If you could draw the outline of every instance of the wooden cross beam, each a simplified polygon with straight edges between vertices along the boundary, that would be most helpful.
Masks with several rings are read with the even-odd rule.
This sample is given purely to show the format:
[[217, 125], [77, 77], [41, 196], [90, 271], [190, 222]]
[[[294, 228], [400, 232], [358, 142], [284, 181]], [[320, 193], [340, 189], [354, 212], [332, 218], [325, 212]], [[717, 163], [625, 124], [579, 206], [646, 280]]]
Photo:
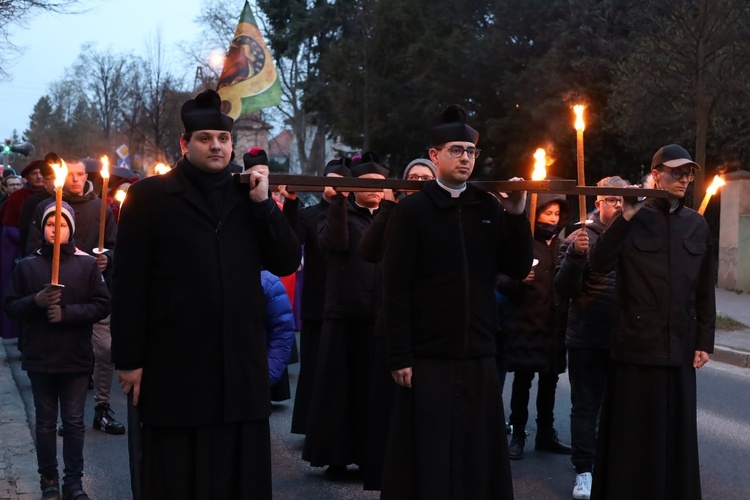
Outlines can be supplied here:
[[[595, 196], [603, 195], [637, 197], [666, 198], [668, 191], [657, 189], [604, 187], [586, 186], [578, 187], [575, 180], [544, 180], [538, 181], [468, 181], [474, 186], [482, 190], [492, 192], [500, 192], [523, 191], [557, 194]], [[341, 191], [370, 191], [386, 189], [391, 189], [395, 191], [420, 191], [425, 181], [415, 181], [395, 179], [381, 179], [346, 177], [331, 177], [279, 174], [269, 174], [269, 184], [273, 186], [286, 185], [289, 192], [319, 192], [328, 186], [336, 188]], [[240, 180], [245, 183], [249, 183], [249, 174], [240, 174]]]

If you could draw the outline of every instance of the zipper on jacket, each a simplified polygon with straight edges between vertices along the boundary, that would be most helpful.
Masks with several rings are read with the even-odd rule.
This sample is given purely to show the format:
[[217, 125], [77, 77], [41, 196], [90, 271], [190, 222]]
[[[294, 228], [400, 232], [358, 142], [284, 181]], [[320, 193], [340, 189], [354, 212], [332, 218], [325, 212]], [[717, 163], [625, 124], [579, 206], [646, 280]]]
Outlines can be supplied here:
[[465, 302], [464, 306], [465, 318], [465, 322], [463, 338], [463, 357], [466, 357], [468, 350], [468, 341], [470, 321], [470, 317], [469, 308], [470, 304], [469, 291], [469, 280], [468, 269], [467, 254], [462, 221], [462, 211], [461, 206], [458, 206], [458, 221], [462, 253], [463, 270], [465, 285], [465, 289], [464, 298]]

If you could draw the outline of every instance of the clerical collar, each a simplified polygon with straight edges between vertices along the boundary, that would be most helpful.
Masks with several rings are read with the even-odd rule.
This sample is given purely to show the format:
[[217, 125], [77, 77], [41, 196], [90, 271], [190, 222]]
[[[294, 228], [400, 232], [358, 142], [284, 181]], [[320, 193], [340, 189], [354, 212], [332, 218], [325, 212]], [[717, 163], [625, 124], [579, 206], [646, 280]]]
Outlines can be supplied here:
[[462, 188], [457, 189], [451, 188], [443, 184], [438, 180], [436, 180], [437, 184], [443, 189], [447, 191], [451, 196], [451, 198], [458, 198], [462, 192], [466, 191], [466, 184], [464, 184]]
[[372, 208], [366, 207], [360, 204], [355, 201], [355, 205], [358, 207], [365, 209], [369, 211], [371, 215], [378, 209], [376, 208]]

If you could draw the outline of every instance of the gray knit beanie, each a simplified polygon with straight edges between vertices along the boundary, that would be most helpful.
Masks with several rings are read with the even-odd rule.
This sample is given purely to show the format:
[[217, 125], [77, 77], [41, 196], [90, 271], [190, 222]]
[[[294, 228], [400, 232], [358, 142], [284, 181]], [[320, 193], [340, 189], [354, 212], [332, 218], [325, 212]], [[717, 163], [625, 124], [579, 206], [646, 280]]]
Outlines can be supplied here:
[[428, 159], [422, 158], [417, 158], [419, 159], [412, 160], [407, 166], [404, 170], [403, 179], [407, 179], [409, 172], [413, 167], [418, 165], [425, 166], [431, 170], [434, 177], [437, 177], [436, 167], [432, 161]]

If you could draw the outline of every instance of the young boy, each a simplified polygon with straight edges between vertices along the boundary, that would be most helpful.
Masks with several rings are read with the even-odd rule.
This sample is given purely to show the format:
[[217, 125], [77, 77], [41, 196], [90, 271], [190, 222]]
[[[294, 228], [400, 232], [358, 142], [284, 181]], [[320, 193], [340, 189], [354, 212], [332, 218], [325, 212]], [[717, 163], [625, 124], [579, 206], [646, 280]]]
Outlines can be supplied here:
[[31, 382], [36, 414], [36, 442], [38, 466], [43, 499], [60, 499], [56, 443], [56, 432], [58, 413], [58, 400], [64, 429], [63, 444], [64, 471], [63, 484], [63, 500], [81, 500], [89, 498], [82, 488], [84, 429], [84, 408], [90, 372], [93, 366], [92, 325], [109, 314], [109, 294], [95, 258], [75, 248], [72, 237], [75, 231], [75, 217], [73, 209], [63, 201], [60, 234], [61, 246], [59, 276], [60, 286], [48, 285], [51, 276], [53, 243], [55, 236], [55, 202], [45, 208], [41, 224], [44, 237], [41, 248], [20, 261], [13, 272], [11, 285], [7, 292], [4, 304], [6, 312], [14, 319], [24, 320], [26, 342], [22, 366], [27, 372]]

